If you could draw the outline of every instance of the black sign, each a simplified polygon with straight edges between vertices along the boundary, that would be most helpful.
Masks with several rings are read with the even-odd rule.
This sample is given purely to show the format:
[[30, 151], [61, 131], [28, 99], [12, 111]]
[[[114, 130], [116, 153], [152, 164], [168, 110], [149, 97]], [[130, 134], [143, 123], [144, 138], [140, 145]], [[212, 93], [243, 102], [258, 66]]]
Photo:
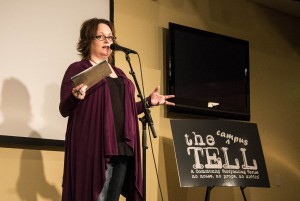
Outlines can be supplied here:
[[181, 187], [217, 186], [231, 186], [254, 187], [270, 187], [266, 166], [257, 127], [255, 123], [251, 123], [217, 120], [171, 120], [171, 124], [173, 136], [177, 165]]

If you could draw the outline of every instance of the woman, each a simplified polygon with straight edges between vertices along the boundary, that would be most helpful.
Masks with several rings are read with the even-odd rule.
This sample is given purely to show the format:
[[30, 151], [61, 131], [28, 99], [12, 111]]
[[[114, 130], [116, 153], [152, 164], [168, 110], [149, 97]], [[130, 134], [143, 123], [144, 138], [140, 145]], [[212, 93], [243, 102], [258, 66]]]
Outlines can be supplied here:
[[[87, 91], [87, 87], [82, 84], [74, 87], [71, 81], [71, 77], [88, 68], [104, 60], [109, 61], [112, 51], [109, 46], [115, 41], [115, 31], [113, 26], [108, 20], [94, 18], [84, 22], [81, 27], [80, 38], [77, 49], [80, 53], [82, 57], [81, 61], [71, 64], [65, 73], [61, 87], [61, 99], [59, 108], [62, 116], [69, 118], [66, 132], [65, 149], [65, 157], [62, 201], [118, 201], [120, 194], [126, 197], [126, 201], [142, 201], [142, 177], [139, 132], [137, 115], [143, 112], [143, 108], [141, 102], [135, 102], [135, 89], [133, 84], [126, 76], [122, 70], [114, 66], [110, 66], [112, 73]], [[165, 96], [159, 94], [158, 86], [146, 100], [149, 106], [164, 104], [173, 105], [175, 104], [166, 100], [174, 97], [173, 95]]]

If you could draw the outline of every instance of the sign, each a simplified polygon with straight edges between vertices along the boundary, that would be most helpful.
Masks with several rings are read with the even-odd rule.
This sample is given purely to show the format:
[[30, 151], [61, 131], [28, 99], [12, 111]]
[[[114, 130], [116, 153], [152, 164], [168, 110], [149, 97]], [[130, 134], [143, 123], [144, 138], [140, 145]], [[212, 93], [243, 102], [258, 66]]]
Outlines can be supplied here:
[[171, 125], [177, 165], [180, 183], [181, 187], [233, 186], [252, 187], [270, 187], [266, 166], [257, 127], [257, 125], [253, 123], [238, 122], [221, 120], [171, 120]]

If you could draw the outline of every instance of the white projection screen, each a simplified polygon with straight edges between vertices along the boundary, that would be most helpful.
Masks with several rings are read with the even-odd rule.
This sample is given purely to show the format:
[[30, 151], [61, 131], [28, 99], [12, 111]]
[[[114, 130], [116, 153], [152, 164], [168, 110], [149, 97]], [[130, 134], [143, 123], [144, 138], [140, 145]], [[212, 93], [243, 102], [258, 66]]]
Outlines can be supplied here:
[[107, 19], [113, 21], [113, 0], [56, 0], [48, 1], [28, 0], [24, 1], [16, 0], [0, 0], [0, 54], [1, 58], [0, 67], [1, 71], [0, 76], [0, 145], [9, 146], [10, 143], [25, 144], [33, 141], [48, 146], [47, 142], [59, 141], [64, 142], [67, 119], [62, 117], [59, 112], [60, 86], [65, 71], [70, 64], [81, 59], [76, 50], [76, 46], [78, 41], [80, 28], [83, 21], [94, 17]]

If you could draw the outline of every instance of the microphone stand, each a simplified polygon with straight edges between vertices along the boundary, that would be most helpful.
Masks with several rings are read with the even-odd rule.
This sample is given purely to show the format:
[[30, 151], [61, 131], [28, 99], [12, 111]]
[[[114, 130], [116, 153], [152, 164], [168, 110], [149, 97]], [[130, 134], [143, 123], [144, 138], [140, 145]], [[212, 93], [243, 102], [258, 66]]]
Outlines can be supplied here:
[[148, 124], [152, 133], [153, 137], [156, 138], [157, 136], [153, 124], [154, 126], [152, 118], [150, 114], [150, 110], [146, 107], [146, 104], [145, 99], [142, 94], [138, 83], [136, 77], [135, 72], [134, 72], [130, 61], [129, 52], [125, 52], [125, 56], [128, 63], [130, 67], [130, 72], [129, 72], [132, 76], [134, 80], [134, 82], [138, 92], [138, 96], [140, 99], [142, 103], [144, 111], [144, 117], [139, 119], [142, 123], [143, 127], [142, 137], [142, 141], [143, 153], [142, 152], [143, 160], [143, 201], [146, 201], [146, 154], [147, 144], [146, 125]]

